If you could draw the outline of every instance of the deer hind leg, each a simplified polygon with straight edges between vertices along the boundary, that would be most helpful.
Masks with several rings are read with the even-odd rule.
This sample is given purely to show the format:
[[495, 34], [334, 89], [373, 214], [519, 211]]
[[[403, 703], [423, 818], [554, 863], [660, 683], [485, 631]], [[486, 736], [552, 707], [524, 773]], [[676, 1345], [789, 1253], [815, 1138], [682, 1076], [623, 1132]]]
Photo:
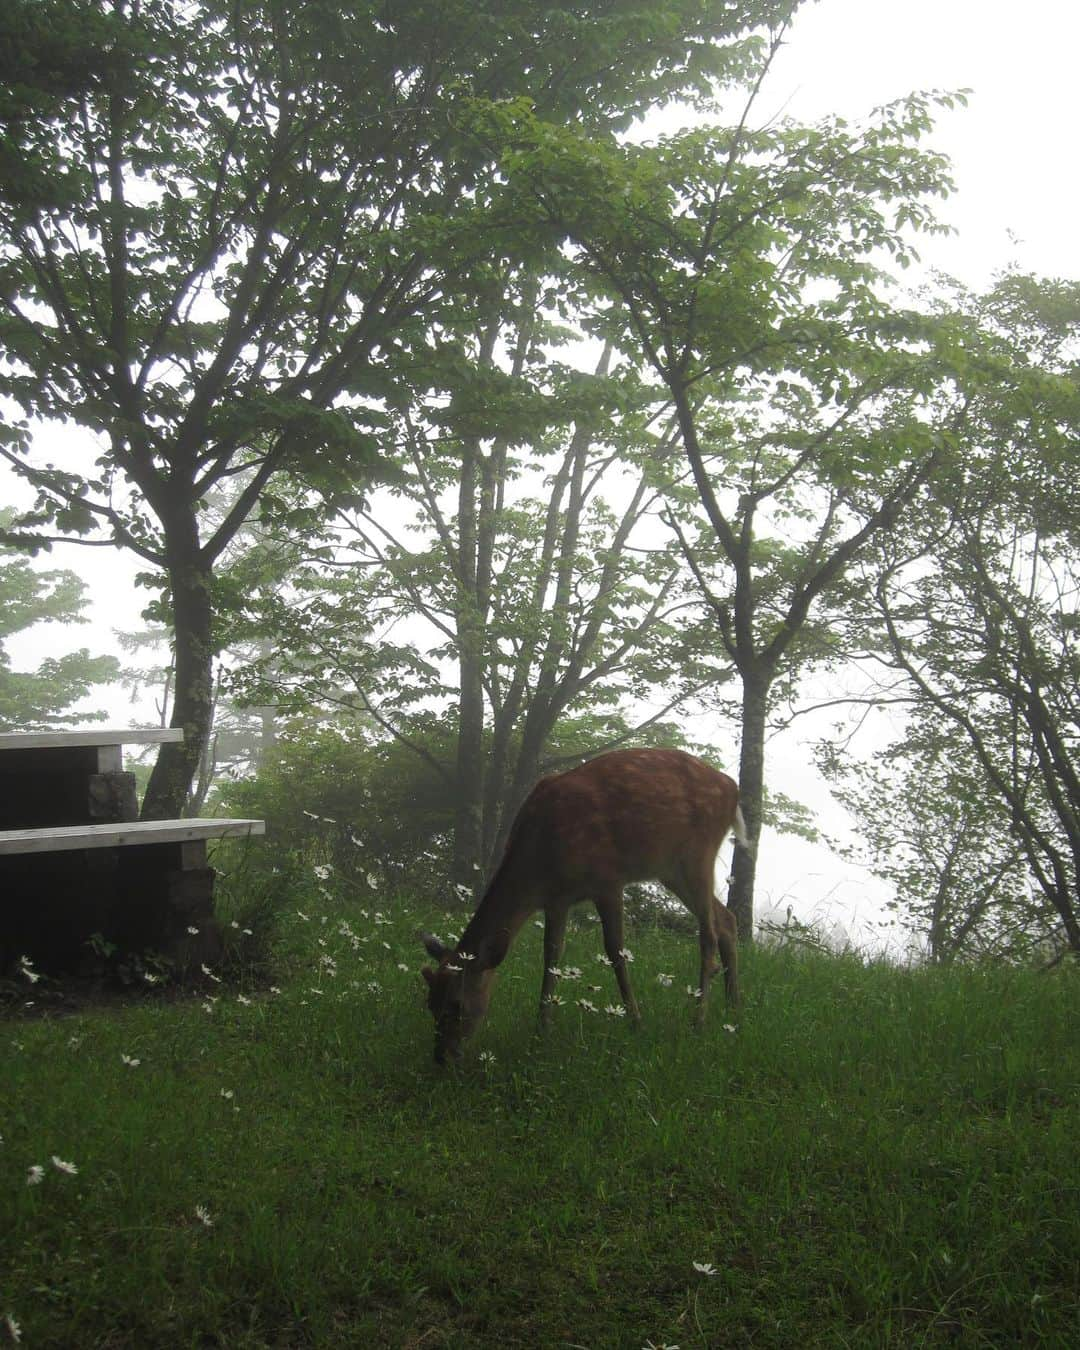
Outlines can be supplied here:
[[601, 920], [605, 952], [615, 974], [623, 1004], [630, 1018], [637, 1024], [641, 1021], [640, 1012], [630, 984], [627, 959], [624, 954], [623, 919], [623, 899], [621, 887], [605, 896], [598, 896], [594, 901]]
[[543, 1027], [550, 1023], [552, 1009], [551, 999], [555, 991], [557, 976], [551, 972], [560, 965], [565, 944], [568, 911], [566, 907], [550, 908], [545, 911], [545, 920], [543, 946], [544, 950], [544, 968], [540, 999], [540, 1020]]
[[737, 946], [737, 924], [734, 914], [725, 904], [715, 898], [714, 903], [714, 914], [720, 959], [724, 970], [726, 1001], [733, 1010], [739, 1006], [740, 998], [738, 975]]
[[707, 867], [694, 868], [692, 872], [684, 866], [662, 878], [663, 882], [698, 920], [700, 959], [699, 983], [694, 1021], [699, 1028], [705, 1022], [711, 981], [721, 966], [717, 958], [718, 948], [724, 955], [724, 963], [727, 970], [728, 956], [722, 928], [713, 891], [712, 864]]

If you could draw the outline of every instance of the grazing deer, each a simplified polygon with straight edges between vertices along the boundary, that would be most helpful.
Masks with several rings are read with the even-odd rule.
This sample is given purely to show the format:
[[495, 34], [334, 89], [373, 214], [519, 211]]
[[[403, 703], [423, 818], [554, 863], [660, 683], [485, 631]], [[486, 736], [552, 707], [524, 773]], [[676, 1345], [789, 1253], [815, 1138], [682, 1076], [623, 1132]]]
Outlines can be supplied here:
[[636, 1022], [640, 1015], [630, 984], [623, 939], [623, 887], [627, 882], [651, 879], [663, 882], [698, 920], [701, 958], [698, 1021], [704, 1021], [710, 980], [722, 961], [728, 1002], [738, 1003], [736, 918], [714, 895], [715, 856], [730, 829], [744, 847], [747, 842], [735, 781], [696, 758], [673, 749], [613, 750], [566, 772], [541, 779], [527, 797], [512, 825], [503, 857], [476, 911], [453, 950], [428, 933], [421, 940], [439, 966], [422, 970], [436, 1027], [435, 1059], [460, 1058], [462, 1044], [486, 1016], [495, 972], [521, 927], [538, 909], [544, 912], [544, 972], [541, 990], [541, 1018], [546, 1018], [564, 945], [569, 906], [592, 899], [602, 923], [605, 952], [613, 968], [626, 1011]]

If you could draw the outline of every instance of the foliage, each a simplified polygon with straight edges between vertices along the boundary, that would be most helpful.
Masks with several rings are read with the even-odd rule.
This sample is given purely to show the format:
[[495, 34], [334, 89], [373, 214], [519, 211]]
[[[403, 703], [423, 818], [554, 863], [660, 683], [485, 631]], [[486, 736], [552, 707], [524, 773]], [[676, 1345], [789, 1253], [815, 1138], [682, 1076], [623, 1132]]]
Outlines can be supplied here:
[[428, 898], [447, 884], [452, 844], [453, 790], [447, 767], [453, 758], [450, 729], [429, 723], [425, 740], [427, 758], [420, 758], [398, 742], [373, 740], [360, 725], [341, 719], [336, 727], [299, 721], [285, 727], [278, 741], [265, 753], [254, 777], [219, 785], [214, 797], [214, 808], [267, 820], [267, 847], [251, 866], [280, 866], [283, 859], [294, 858], [331, 869], [365, 896], [388, 896], [406, 887]]
[[1025, 872], [1002, 802], [988, 791], [985, 778], [965, 739], [933, 716], [911, 712], [902, 737], [869, 762], [849, 755], [834, 741], [821, 743], [822, 765], [834, 794], [858, 822], [859, 844], [846, 850], [895, 887], [888, 907], [932, 961], [986, 959], [1027, 960], [1052, 938], [1053, 926], [1025, 883]]
[[[629, 738], [648, 742], [662, 718], [707, 699], [727, 674], [703, 653], [698, 626], [688, 621], [680, 564], [669, 537], [658, 536], [655, 461], [671, 450], [640, 409], [639, 382], [630, 370], [609, 378], [605, 353], [591, 377], [573, 371], [562, 361], [564, 341], [528, 307], [506, 319], [501, 306], [477, 333], [463, 328], [447, 361], [441, 397], [419, 388], [399, 424], [404, 453], [394, 483], [363, 506], [336, 514], [322, 539], [303, 520], [278, 547], [295, 560], [285, 585], [268, 585], [250, 572], [242, 603], [253, 627], [265, 636], [268, 658], [237, 673], [236, 684], [250, 696], [291, 706], [359, 708], [391, 737], [424, 755], [422, 728], [435, 715], [453, 730], [455, 879], [470, 886], [497, 854], [510, 816], [539, 773], [560, 764], [560, 724], [591, 718], [597, 738], [583, 749], [599, 750]], [[476, 396], [489, 418], [490, 441], [458, 417], [478, 381], [489, 387], [496, 377], [504, 390], [498, 407]], [[492, 354], [496, 342], [516, 353], [514, 376], [500, 375]]]
[[[608, 140], [543, 125], [525, 102], [471, 108], [479, 131], [498, 155], [514, 200], [531, 200], [536, 217], [558, 232], [592, 286], [591, 307], [583, 323], [656, 381], [655, 404], [664, 407], [677, 443], [656, 477], [670, 498], [669, 519], [717, 628], [718, 645], [737, 670], [742, 684], [740, 786], [751, 839], [756, 842], [763, 818], [765, 737], [769, 710], [813, 663], [838, 658], [845, 575], [878, 535], [898, 528], [933, 468], [955, 410], [941, 395], [953, 375], [953, 359], [928, 316], [889, 304], [881, 258], [903, 267], [913, 259], [912, 234], [937, 229], [930, 202], [951, 189], [946, 161], [922, 147], [936, 109], [962, 96], [918, 93], [880, 109], [860, 127], [835, 118], [807, 128], [783, 120], [752, 131], [754, 100], [784, 37], [781, 23], [760, 51], [746, 107], [735, 124], [716, 108], [708, 125], [649, 142]], [[752, 931], [754, 852], [738, 857], [732, 900], [744, 934]]]
[[[74, 720], [101, 720], [102, 713], [74, 713], [71, 706], [86, 696], [94, 686], [117, 678], [118, 664], [113, 656], [93, 656], [83, 647], [57, 658], [44, 658], [34, 671], [14, 671], [4, 645], [13, 636], [40, 623], [84, 623], [85, 585], [73, 571], [62, 569], [41, 571], [16, 550], [0, 546], [0, 726], [16, 730], [28, 730]], [[10, 518], [10, 512], [0, 512], [0, 527]]]
[[1080, 420], [1077, 350], [1080, 289], [1008, 273], [983, 297], [955, 294], [952, 327], [965, 363], [958, 362], [960, 393], [967, 407], [935, 482], [935, 497], [905, 538], [892, 540], [856, 614], [878, 628], [896, 678], [893, 690], [913, 704], [912, 728], [895, 754], [908, 768], [899, 811], [896, 791], [877, 781], [893, 814], [870, 794], [859, 809], [879, 858], [908, 835], [912, 817], [921, 817], [941, 848], [936, 860], [923, 844], [911, 883], [921, 894], [914, 911], [931, 919], [931, 946], [941, 954], [968, 946], [1047, 942], [1080, 951], [1080, 784], [1077, 774], [1079, 661], [1077, 651], [1077, 522], [1080, 518], [1080, 488], [1075, 449]]
[[[209, 733], [216, 563], [256, 504], [275, 512], [274, 480], [289, 471], [333, 501], [362, 493], [382, 458], [387, 411], [403, 373], [429, 361], [433, 324], [482, 287], [491, 259], [529, 257], [547, 245], [534, 228], [492, 211], [497, 171], [457, 113], [468, 98], [530, 98], [541, 117], [593, 127], [627, 124], [654, 101], [739, 76], [747, 65], [747, 30], [791, 3], [757, 0], [732, 7], [673, 0], [660, 7], [631, 0], [567, 10], [515, 4], [412, 4], [389, 15], [372, 6], [268, 0], [238, 6], [213, 0], [106, 5], [89, 0], [68, 7], [74, 23], [110, 13], [109, 58], [98, 80], [58, 83], [49, 100], [27, 105], [18, 146], [52, 190], [0, 197], [0, 392], [23, 416], [0, 434], [0, 455], [38, 491], [37, 507], [20, 522], [20, 537], [33, 541], [104, 536], [148, 563], [150, 583], [165, 591], [176, 638], [175, 724], [186, 729], [184, 742], [162, 749], [143, 808], [153, 815], [178, 811]], [[36, 419], [66, 422], [88, 434], [68, 464], [42, 464], [32, 456], [30, 428]], [[202, 513], [208, 494], [235, 480], [242, 487], [228, 516], [210, 526]]]

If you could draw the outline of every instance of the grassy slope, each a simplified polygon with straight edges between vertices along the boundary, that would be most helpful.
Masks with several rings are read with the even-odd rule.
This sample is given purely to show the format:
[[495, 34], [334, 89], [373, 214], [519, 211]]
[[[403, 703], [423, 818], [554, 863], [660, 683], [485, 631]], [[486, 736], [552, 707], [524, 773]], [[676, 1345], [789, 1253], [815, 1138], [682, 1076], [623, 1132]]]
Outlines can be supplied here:
[[[651, 930], [633, 934], [634, 976], [647, 1024], [638, 1034], [614, 1016], [580, 1010], [570, 999], [614, 1002], [614, 980], [596, 959], [599, 932], [588, 923], [571, 936], [566, 962], [585, 969], [546, 1040], [534, 1037], [540, 934], [529, 926], [502, 972], [490, 1022], [462, 1071], [447, 1077], [433, 1069], [413, 929], [432, 915], [400, 913], [384, 924], [352, 905], [309, 894], [284, 915], [276, 951], [282, 992], [239, 1003], [233, 988], [206, 1012], [198, 1001], [0, 1024], [0, 1317], [15, 1316], [28, 1346], [585, 1346], [695, 1346], [1080, 1344], [1079, 983], [1074, 972], [915, 972], [759, 951], [745, 965], [746, 1006], [734, 1033], [718, 997], [704, 1035], [690, 1029], [685, 988], [695, 972], [696, 942]], [[50, 1155], [77, 1163], [77, 1177], [56, 1170]], [[41, 1185], [25, 1184], [29, 1165], [46, 1167]]]

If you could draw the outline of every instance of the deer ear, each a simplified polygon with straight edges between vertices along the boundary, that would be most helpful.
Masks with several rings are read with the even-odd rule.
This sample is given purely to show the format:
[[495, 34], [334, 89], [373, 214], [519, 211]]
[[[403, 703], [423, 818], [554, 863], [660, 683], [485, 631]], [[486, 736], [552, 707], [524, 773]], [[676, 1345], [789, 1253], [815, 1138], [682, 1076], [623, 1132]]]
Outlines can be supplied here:
[[504, 928], [497, 931], [482, 941], [477, 952], [477, 964], [480, 969], [491, 969], [498, 966], [505, 959], [511, 943], [510, 931]]
[[427, 952], [437, 961], [441, 960], [451, 949], [444, 946], [434, 934], [421, 932], [419, 936]]

